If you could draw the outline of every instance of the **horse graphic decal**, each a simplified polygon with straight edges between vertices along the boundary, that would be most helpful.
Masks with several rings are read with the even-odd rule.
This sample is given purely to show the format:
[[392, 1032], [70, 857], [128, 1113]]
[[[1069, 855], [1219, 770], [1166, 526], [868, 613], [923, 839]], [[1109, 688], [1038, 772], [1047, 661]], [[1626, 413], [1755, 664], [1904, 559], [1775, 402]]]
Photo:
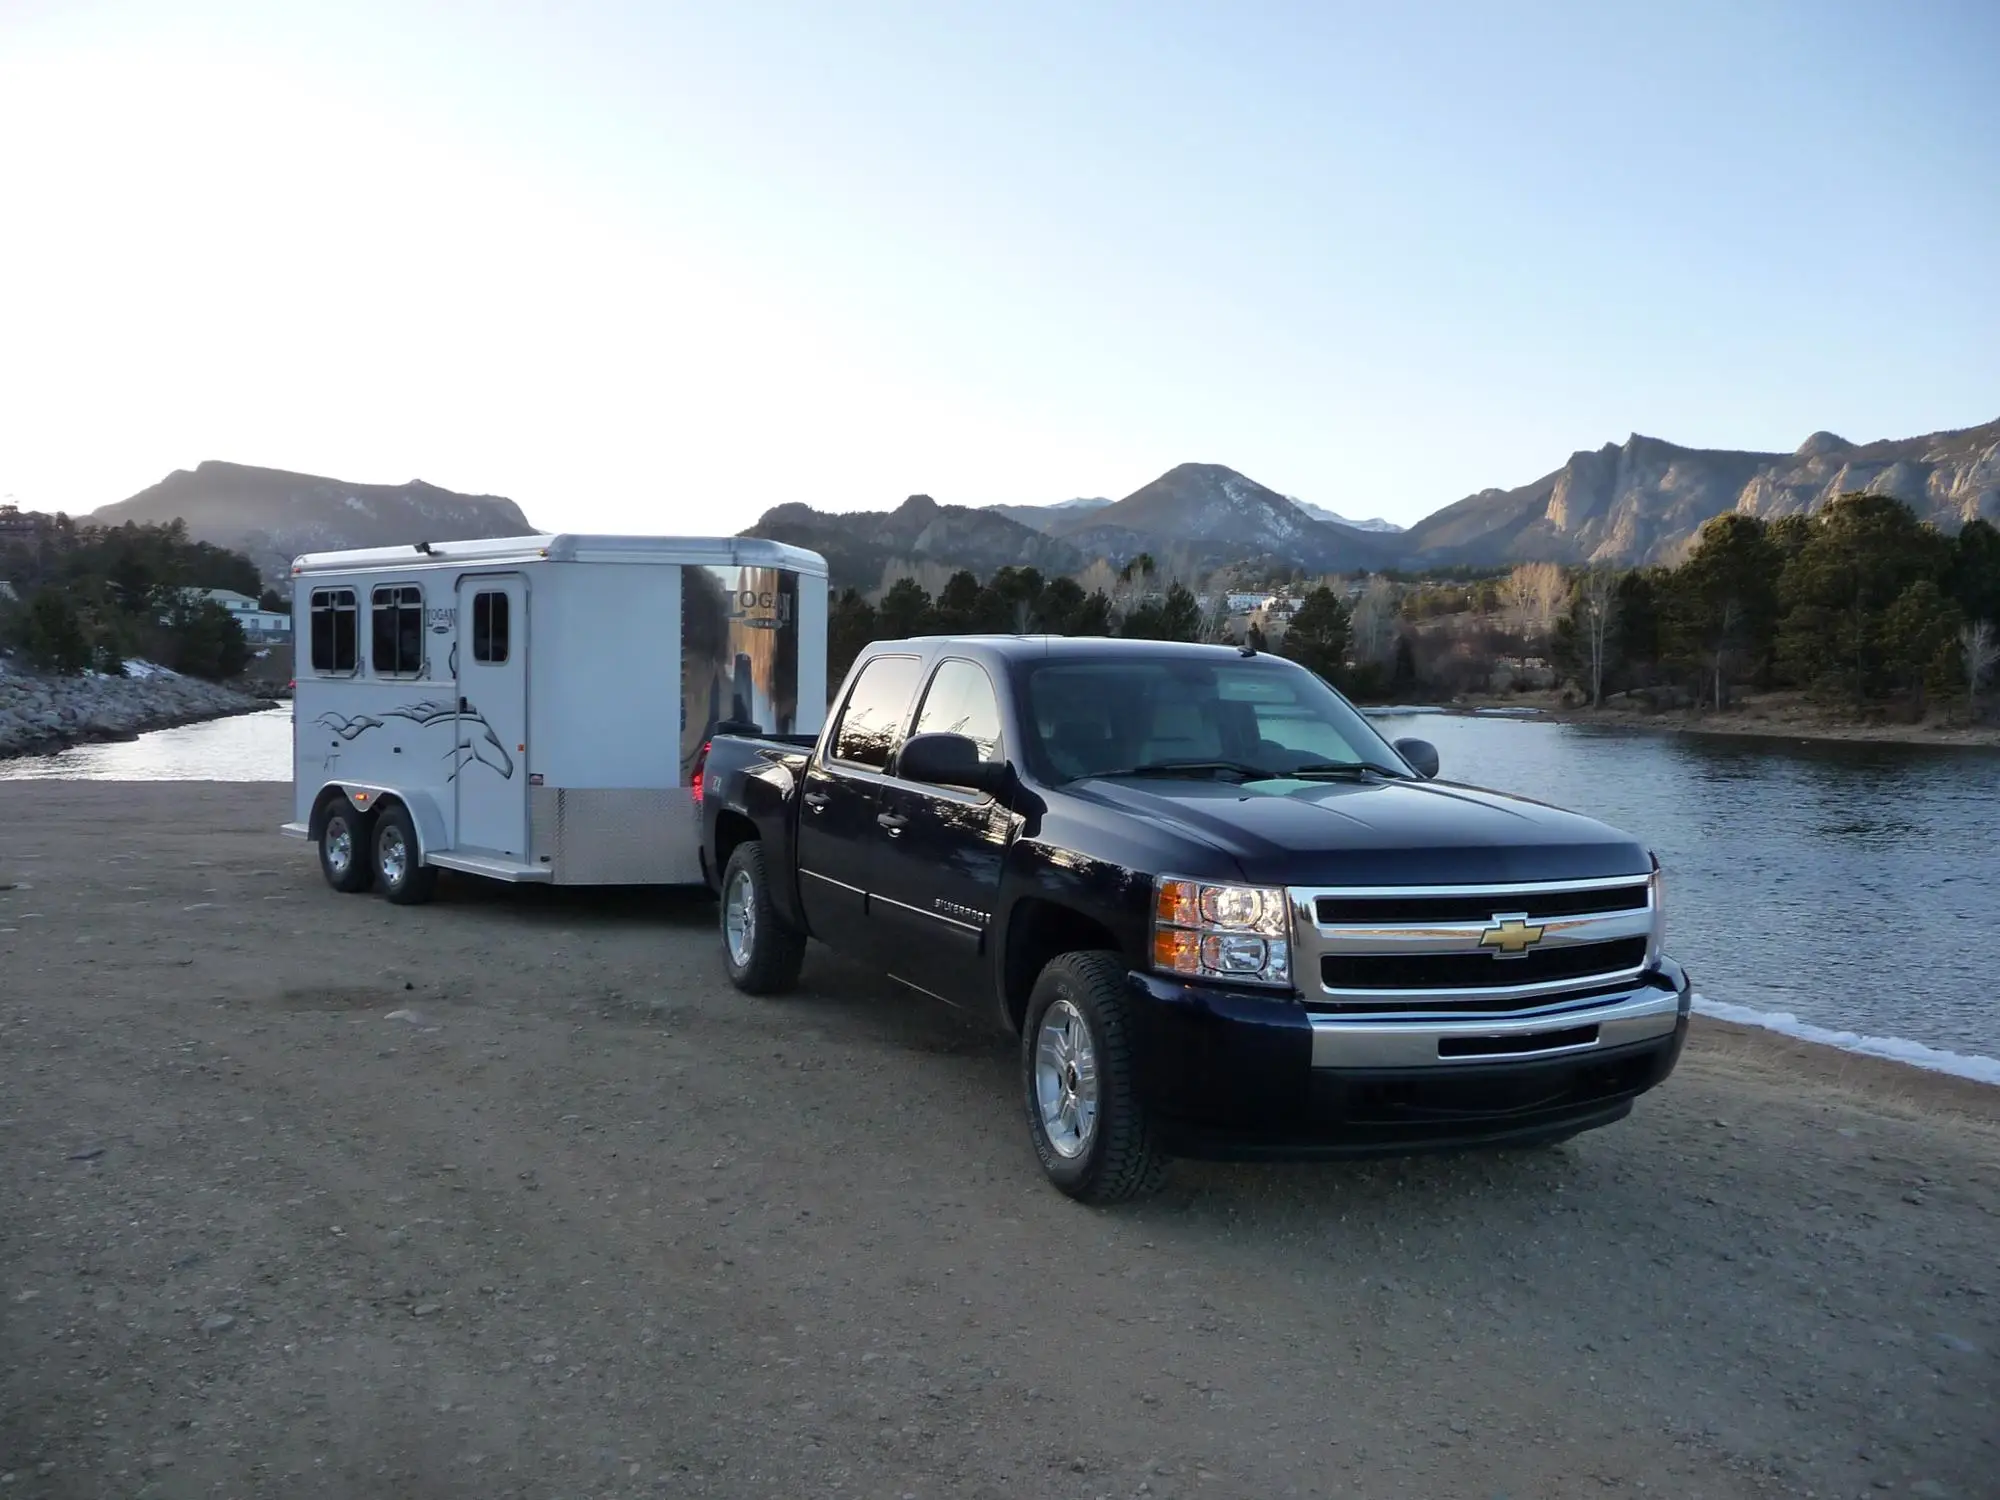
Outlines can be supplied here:
[[453, 781], [468, 763], [477, 761], [511, 781], [515, 768], [514, 760], [483, 716], [469, 702], [462, 711], [456, 704], [429, 699], [383, 711], [382, 719], [365, 714], [348, 717], [330, 712], [320, 714], [314, 722], [333, 733], [344, 742], [351, 742], [371, 730], [382, 727], [387, 718], [406, 719], [424, 729], [449, 722], [453, 727], [453, 743], [444, 754], [454, 762], [447, 782]]

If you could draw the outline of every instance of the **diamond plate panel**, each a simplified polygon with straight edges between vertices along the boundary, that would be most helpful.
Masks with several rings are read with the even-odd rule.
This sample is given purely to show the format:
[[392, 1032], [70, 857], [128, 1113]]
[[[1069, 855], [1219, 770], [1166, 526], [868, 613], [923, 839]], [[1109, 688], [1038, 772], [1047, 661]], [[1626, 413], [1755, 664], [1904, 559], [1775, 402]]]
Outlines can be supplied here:
[[699, 884], [702, 880], [698, 859], [699, 824], [687, 789], [578, 789], [539, 787], [530, 789], [530, 839], [534, 861], [551, 865], [556, 884]]

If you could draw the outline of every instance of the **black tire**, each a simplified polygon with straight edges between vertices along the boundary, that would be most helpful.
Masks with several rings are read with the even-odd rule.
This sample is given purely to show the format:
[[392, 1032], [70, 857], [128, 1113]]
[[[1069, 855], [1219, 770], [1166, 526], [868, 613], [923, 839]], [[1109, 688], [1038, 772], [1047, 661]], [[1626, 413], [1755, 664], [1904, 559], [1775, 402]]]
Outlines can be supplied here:
[[[1169, 1159], [1155, 1144], [1138, 1087], [1126, 984], [1127, 966], [1119, 954], [1093, 951], [1068, 953], [1053, 960], [1041, 972], [1029, 997], [1022, 1033], [1021, 1067], [1025, 1107], [1036, 1153], [1049, 1180], [1068, 1196], [1093, 1205], [1112, 1204], [1155, 1192], [1165, 1180]], [[1038, 1064], [1043, 1022], [1058, 1005], [1067, 1005], [1085, 1031], [1095, 1064], [1096, 1090], [1094, 1117], [1070, 1155], [1052, 1139], [1038, 1088]]]
[[383, 897], [394, 904], [414, 905], [429, 902], [434, 892], [438, 870], [420, 862], [420, 847], [412, 818], [406, 809], [393, 804], [377, 814], [371, 846], [375, 883]]
[[[732, 984], [748, 994], [769, 995], [782, 993], [795, 987], [804, 959], [805, 935], [786, 924], [772, 902], [762, 844], [748, 840], [733, 850], [722, 879], [719, 924], [725, 961]], [[738, 923], [738, 937], [732, 937], [732, 922]]]
[[372, 859], [372, 816], [357, 810], [344, 796], [335, 800], [326, 812], [317, 846], [323, 877], [333, 890], [347, 894], [366, 892], [374, 879]]

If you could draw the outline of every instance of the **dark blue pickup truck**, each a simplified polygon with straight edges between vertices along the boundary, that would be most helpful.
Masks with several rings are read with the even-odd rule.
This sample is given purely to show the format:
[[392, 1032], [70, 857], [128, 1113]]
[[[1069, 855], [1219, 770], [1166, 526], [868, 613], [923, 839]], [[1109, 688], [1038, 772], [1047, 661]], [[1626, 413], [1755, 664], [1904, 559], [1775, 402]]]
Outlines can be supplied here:
[[1618, 1120], [1677, 1063], [1691, 995], [1686, 973], [1664, 953], [1659, 861], [1638, 841], [1598, 822], [1542, 804], [1437, 780], [1437, 753], [1421, 740], [1386, 741], [1346, 699], [1298, 664], [1237, 648], [1081, 638], [965, 637], [876, 643], [856, 662], [817, 741], [715, 733], [696, 776], [706, 876], [720, 894], [724, 959], [737, 987], [763, 995], [795, 984], [808, 937], [871, 964], [907, 988], [983, 1012], [1020, 1039], [1022, 1093], [1032, 1142], [1053, 1184], [1082, 1201], [1111, 1202], [1156, 1187], [1169, 1157], [1300, 1157], [1545, 1143]]

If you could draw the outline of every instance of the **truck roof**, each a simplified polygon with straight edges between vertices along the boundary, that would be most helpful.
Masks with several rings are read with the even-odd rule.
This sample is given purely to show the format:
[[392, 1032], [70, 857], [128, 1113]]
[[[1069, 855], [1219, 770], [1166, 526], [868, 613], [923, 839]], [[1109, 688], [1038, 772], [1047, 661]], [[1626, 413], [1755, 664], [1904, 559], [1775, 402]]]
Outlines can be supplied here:
[[562, 533], [422, 543], [306, 554], [294, 558], [293, 574], [393, 567], [404, 569], [472, 562], [485, 564], [545, 561], [680, 564], [780, 568], [818, 577], [826, 576], [827, 564], [819, 553], [761, 538]]
[[890, 651], [899, 646], [920, 646], [927, 650], [956, 648], [984, 651], [1009, 660], [1116, 655], [1189, 658], [1242, 657], [1245, 649], [1234, 645], [1178, 642], [1095, 636], [964, 634], [913, 637], [903, 641], [880, 641], [871, 643], [870, 652]]

